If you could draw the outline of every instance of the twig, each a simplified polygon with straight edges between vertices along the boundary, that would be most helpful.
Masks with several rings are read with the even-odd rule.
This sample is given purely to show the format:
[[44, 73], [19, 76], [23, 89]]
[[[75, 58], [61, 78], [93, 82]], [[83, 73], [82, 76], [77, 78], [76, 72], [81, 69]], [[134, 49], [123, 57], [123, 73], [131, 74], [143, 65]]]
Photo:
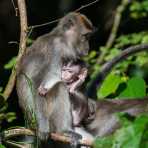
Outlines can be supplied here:
[[[37, 25], [30, 26], [29, 28], [30, 30], [30, 28], [33, 29], [45, 26], [55, 23], [56, 23], [62, 18], [57, 18], [59, 19], [56, 19], [52, 21], [41, 24]], [[79, 8], [73, 11], [76, 12], [77, 12], [83, 9], [95, 4], [96, 3], [100, 1], [98, 0], [96, 0], [92, 2], [85, 5], [83, 5]]]
[[[117, 7], [116, 12], [114, 19], [113, 25], [111, 31], [111, 32], [106, 43], [105, 48], [107, 49], [111, 48], [117, 35], [117, 34], [121, 20], [122, 14], [129, 2], [129, 0], [122, 0], [121, 4]], [[97, 64], [101, 64], [104, 59], [105, 56], [108, 52], [108, 50], [103, 50], [99, 57], [97, 61]]]
[[73, 11], [77, 12], [83, 9], [95, 4], [96, 3], [100, 1], [98, 0], [96, 0], [92, 2], [81, 6], [81, 7]]
[[15, 6], [14, 0], [11, 0], [13, 7], [15, 11], [15, 16], [18, 16], [18, 7]]
[[9, 80], [7, 84], [3, 93], [3, 95], [5, 98], [7, 100], [11, 93], [14, 87], [16, 78], [16, 70], [19, 66], [19, 62], [21, 58], [24, 53], [26, 48], [27, 32], [27, 20], [26, 7], [25, 0], [17, 0], [19, 9], [20, 18], [20, 22], [21, 32], [20, 37], [19, 52], [16, 60], [16, 64], [15, 66], [12, 70], [12, 72], [9, 78]]
[[26, 147], [25, 147], [19, 144], [15, 143], [11, 141], [6, 141], [5, 143], [8, 145], [10, 145], [14, 147], [21, 148], [28, 148]]
[[138, 45], [132, 46], [123, 50], [119, 55], [115, 57], [110, 61], [104, 64], [104, 65], [100, 71], [101, 72], [97, 74], [96, 78], [94, 78], [90, 84], [87, 89], [87, 93], [89, 97], [91, 92], [92, 95], [94, 91], [95, 93], [97, 88], [97, 91], [100, 87], [102, 83], [106, 77], [115, 65], [124, 60], [128, 57], [136, 53], [144, 51], [148, 51], [148, 44], [140, 44], [142, 45]]
[[29, 28], [30, 30], [30, 28], [33, 29], [45, 26], [58, 22], [61, 18], [57, 18], [59, 19], [56, 19], [52, 21], [41, 24], [37, 25], [30, 26]]
[[[7, 141], [7, 139], [20, 135], [22, 135], [35, 136], [35, 133], [32, 131], [28, 129], [22, 128], [18, 128], [16, 129], [11, 129], [4, 131], [3, 136], [3, 140], [6, 141]], [[54, 141], [59, 141], [65, 143], [71, 143], [72, 139], [69, 137], [67, 137], [61, 134], [57, 133], [51, 133], [50, 135], [51, 139], [56, 140]], [[84, 140], [80, 140], [79, 143], [80, 145], [91, 146], [92, 146], [93, 142], [92, 140], [86, 139]]]
[[121, 19], [123, 11], [125, 10], [127, 5], [129, 4], [129, 0], [122, 0], [121, 5], [120, 4], [117, 8], [115, 17], [112, 29], [108, 39], [105, 46], [107, 48], [111, 48], [111, 46], [112, 46], [117, 34]]

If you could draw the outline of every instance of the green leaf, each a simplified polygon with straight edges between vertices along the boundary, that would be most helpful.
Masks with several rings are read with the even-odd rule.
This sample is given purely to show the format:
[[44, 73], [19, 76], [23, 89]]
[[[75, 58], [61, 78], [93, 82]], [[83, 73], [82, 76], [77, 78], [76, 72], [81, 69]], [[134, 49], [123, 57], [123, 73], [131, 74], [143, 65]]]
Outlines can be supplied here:
[[121, 97], [126, 97], [130, 98], [131, 96], [131, 98], [136, 97], [142, 97], [146, 96], [146, 85], [144, 80], [140, 77], [136, 76], [137, 77], [134, 77], [129, 80], [128, 79], [127, 86], [125, 89], [125, 90], [122, 91], [119, 96], [119, 97], [123, 98]]
[[105, 59], [107, 61], [112, 59], [120, 53], [120, 50], [116, 48], [111, 48], [110, 51], [109, 55], [106, 56]]
[[146, 36], [143, 36], [142, 41], [142, 43], [148, 43], [148, 35], [144, 35]]
[[16, 119], [16, 114], [14, 112], [10, 112], [6, 114], [6, 118], [7, 122], [11, 122]]
[[96, 148], [111, 148], [113, 137], [114, 136], [107, 136], [109, 137], [97, 138], [95, 141], [93, 147]]
[[6, 148], [4, 145], [0, 144], [0, 148]]
[[122, 81], [120, 76], [112, 73], [109, 75], [108, 75], [101, 87], [99, 91], [97, 92], [97, 96], [98, 98], [102, 98], [107, 96], [113, 93], [115, 93], [115, 92], [117, 89], [119, 85]]
[[13, 57], [8, 63], [4, 65], [4, 69], [9, 69], [13, 68], [13, 67], [16, 63], [16, 57]]
[[141, 140], [142, 140], [142, 137], [147, 124], [148, 124], [148, 116], [144, 115], [143, 115], [139, 117], [133, 122], [135, 123], [131, 123], [129, 126], [123, 127], [116, 132], [114, 136], [115, 136], [115, 137], [112, 148], [139, 148]]

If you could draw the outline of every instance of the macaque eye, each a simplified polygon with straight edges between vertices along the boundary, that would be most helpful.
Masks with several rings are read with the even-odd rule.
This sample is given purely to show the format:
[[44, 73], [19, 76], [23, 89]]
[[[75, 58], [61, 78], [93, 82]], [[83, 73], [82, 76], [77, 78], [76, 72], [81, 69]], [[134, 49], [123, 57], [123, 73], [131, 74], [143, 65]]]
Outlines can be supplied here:
[[92, 35], [92, 33], [86, 33], [88, 34], [83, 34], [81, 37], [81, 41], [86, 42], [84, 41], [89, 40]]
[[89, 40], [92, 35], [92, 33], [88, 33], [84, 35], [87, 40]]
[[73, 74], [75, 72], [71, 70], [67, 71], [71, 74]]

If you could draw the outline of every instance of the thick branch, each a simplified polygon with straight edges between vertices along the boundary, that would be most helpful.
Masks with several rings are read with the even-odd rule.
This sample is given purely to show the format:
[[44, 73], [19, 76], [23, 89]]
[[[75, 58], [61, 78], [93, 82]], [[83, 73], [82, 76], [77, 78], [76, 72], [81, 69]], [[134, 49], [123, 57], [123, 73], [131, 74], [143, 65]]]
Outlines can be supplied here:
[[[35, 133], [32, 131], [28, 129], [22, 128], [18, 128], [16, 129], [12, 129], [4, 131], [3, 135], [4, 141], [7, 141], [7, 139], [17, 136], [22, 135], [35, 136]], [[55, 140], [56, 141], [60, 141], [66, 143], [71, 143], [72, 139], [61, 134], [55, 133], [51, 133], [50, 135], [51, 139]], [[92, 146], [93, 141], [92, 141], [88, 139], [84, 140], [81, 140], [79, 141], [80, 145]]]
[[98, 91], [98, 89], [99, 89], [102, 83], [106, 77], [115, 65], [124, 60], [128, 57], [138, 52], [147, 51], [148, 51], [148, 44], [142, 44], [140, 45], [132, 46], [128, 48], [127, 48], [124, 50], [117, 56], [110, 61], [106, 63], [105, 63], [100, 72], [100, 73], [97, 74], [96, 78], [94, 78], [90, 85], [89, 84], [87, 91], [89, 97], [91, 92], [92, 95], [94, 91], [95, 93], [96, 91], [96, 87]]
[[19, 51], [18, 56], [16, 60], [16, 64], [14, 68], [13, 67], [12, 72], [9, 78], [9, 80], [6, 86], [3, 94], [6, 100], [7, 100], [11, 93], [14, 87], [16, 78], [16, 69], [18, 68], [19, 64], [19, 62], [21, 58], [24, 53], [26, 48], [27, 32], [27, 20], [26, 7], [25, 0], [19, 0], [17, 1], [18, 3], [20, 18], [20, 28], [21, 26], [20, 40]]

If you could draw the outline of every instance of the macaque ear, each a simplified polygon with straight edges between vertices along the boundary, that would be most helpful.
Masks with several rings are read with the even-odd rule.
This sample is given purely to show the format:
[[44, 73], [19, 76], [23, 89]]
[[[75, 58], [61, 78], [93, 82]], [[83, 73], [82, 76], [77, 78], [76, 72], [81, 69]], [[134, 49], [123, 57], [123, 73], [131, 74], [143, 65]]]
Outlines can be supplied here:
[[93, 26], [91, 22], [85, 17], [87, 16], [81, 15], [79, 17], [80, 22], [82, 26], [81, 31], [82, 34], [84, 35], [89, 33], [89, 34], [93, 32]]

